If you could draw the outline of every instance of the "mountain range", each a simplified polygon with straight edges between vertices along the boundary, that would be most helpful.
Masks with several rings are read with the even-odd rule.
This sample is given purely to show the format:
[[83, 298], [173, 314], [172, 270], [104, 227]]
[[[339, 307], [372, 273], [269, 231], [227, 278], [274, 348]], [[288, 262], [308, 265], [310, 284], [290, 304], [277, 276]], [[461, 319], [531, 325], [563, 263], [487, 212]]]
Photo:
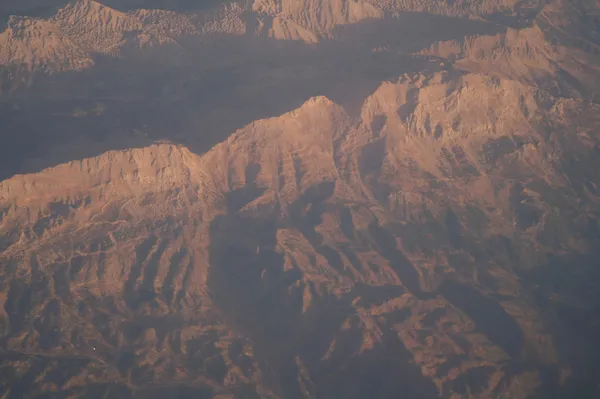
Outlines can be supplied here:
[[0, 340], [0, 398], [398, 398], [596, 398], [600, 393], [600, 252], [600, 6], [594, 0], [394, 0], [268, 0], [195, 3], [191, 1], [30, 1], [0, 4], [8, 28], [0, 34]]

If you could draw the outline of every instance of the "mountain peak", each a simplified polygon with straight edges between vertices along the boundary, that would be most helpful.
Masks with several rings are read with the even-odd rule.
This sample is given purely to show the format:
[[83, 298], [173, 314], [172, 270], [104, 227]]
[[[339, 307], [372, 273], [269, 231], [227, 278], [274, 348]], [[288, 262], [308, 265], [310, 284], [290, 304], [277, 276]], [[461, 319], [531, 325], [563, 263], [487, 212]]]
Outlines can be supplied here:
[[301, 110], [316, 107], [334, 107], [338, 106], [337, 104], [327, 97], [323, 95], [319, 95], [311, 97], [307, 100], [300, 106], [298, 110]]

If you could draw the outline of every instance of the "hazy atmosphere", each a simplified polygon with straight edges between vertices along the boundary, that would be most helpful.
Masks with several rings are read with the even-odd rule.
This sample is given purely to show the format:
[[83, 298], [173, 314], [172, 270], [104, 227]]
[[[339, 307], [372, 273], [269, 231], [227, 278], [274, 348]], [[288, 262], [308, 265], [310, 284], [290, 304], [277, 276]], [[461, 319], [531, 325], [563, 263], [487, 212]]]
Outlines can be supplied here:
[[600, 393], [600, 3], [596, 0], [1, 0], [0, 11], [0, 398], [375, 399], [599, 399]]

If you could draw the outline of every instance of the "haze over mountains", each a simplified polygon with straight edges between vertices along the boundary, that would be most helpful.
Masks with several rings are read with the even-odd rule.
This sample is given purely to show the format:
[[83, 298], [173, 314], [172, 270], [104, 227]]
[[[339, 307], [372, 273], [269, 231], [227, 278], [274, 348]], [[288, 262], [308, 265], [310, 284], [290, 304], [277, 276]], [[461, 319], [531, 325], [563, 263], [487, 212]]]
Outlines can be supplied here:
[[0, 398], [9, 398], [429, 398], [597, 398], [600, 394], [600, 268], [600, 193], [600, 8], [596, 1], [432, 1], [375, 1], [303, 0], [231, 2], [153, 1], [27, 1], [0, 4], [8, 28], [0, 34], [0, 354]]

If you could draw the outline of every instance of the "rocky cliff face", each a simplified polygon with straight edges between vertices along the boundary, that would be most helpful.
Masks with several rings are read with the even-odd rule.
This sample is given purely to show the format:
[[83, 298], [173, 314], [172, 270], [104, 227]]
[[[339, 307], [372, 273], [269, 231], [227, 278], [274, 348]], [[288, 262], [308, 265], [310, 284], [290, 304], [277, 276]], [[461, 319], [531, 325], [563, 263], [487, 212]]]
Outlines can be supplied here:
[[[219, 5], [203, 11], [145, 10], [121, 11], [87, 0], [66, 4], [51, 18], [12, 18], [3, 36], [2, 59], [12, 73], [45, 67], [46, 75], [3, 95], [1, 113], [20, 146], [7, 147], [6, 154], [35, 145], [22, 156], [31, 162], [13, 165], [0, 184], [0, 398], [41, 397], [348, 398], [498, 398], [595, 397], [599, 392], [598, 292], [600, 107], [595, 101], [596, 37], [575, 28], [594, 23], [594, 4], [553, 2], [281, 2]], [[565, 17], [556, 10], [588, 10], [588, 17]]]

